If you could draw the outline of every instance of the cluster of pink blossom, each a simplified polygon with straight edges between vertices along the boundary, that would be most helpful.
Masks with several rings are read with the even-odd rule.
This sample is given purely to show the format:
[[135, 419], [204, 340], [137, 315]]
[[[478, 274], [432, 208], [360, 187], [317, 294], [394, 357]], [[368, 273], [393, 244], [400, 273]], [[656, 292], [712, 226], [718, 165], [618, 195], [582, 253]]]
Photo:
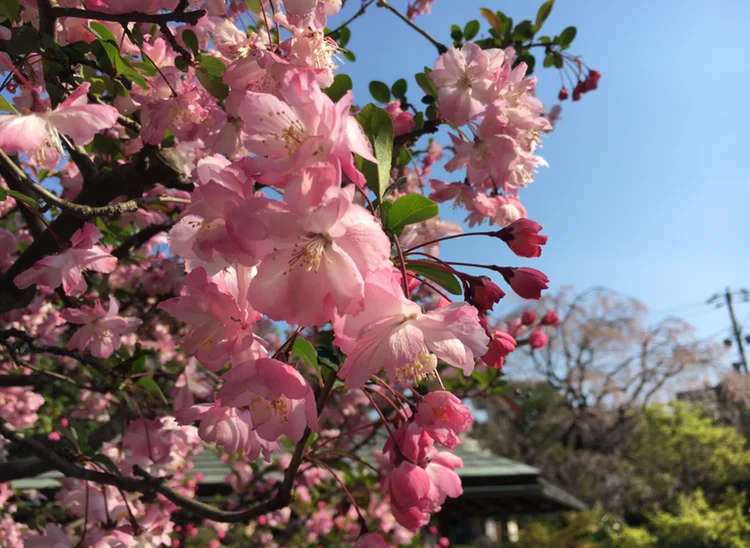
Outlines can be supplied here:
[[526, 211], [518, 200], [518, 190], [533, 181], [534, 169], [547, 165], [545, 161], [534, 153], [540, 145], [540, 136], [553, 128], [545, 116], [542, 103], [535, 97], [536, 78], [526, 78], [527, 65], [521, 61], [514, 69], [515, 50], [483, 49], [468, 41], [460, 50], [453, 46], [437, 60], [430, 75], [438, 89], [438, 102], [441, 114], [456, 127], [466, 125], [467, 131], [450, 135], [455, 153], [445, 167], [450, 173], [466, 167], [466, 179], [462, 182], [447, 183], [434, 179], [430, 181], [434, 192], [429, 196], [440, 203], [451, 199], [465, 206], [469, 212], [467, 220], [471, 226], [486, 221], [503, 226], [526, 216]]
[[[137, 74], [145, 84], [118, 93], [95, 91], [89, 81], [61, 88], [66, 97], [55, 103], [48, 97], [42, 65], [30, 56], [20, 70], [1, 58], [23, 85], [13, 89], [17, 113], [0, 115], [0, 150], [18, 156], [26, 171], [57, 170], [65, 199], [74, 200], [90, 191], [85, 165], [107, 155], [83, 150], [99, 132], [122, 146], [108, 161], [112, 169], [159, 148], [173, 152], [189, 191], [170, 188], [164, 180], [141, 191], [114, 223], [82, 222], [55, 238], [58, 249], [12, 276], [16, 288], [39, 293], [26, 307], [0, 315], [10, 328], [0, 343], [17, 336], [32, 368], [39, 354], [55, 355], [55, 365], [72, 374], [80, 408], [69, 415], [71, 420], [104, 422], [123, 419], [123, 435], [97, 449], [99, 459], [81, 453], [79, 461], [88, 470], [160, 479], [177, 492], [194, 498], [198, 479], [191, 475], [191, 459], [207, 444], [218, 446], [233, 470], [226, 483], [236, 492], [270, 497], [281, 489], [277, 477], [256, 477], [260, 457], [292, 475], [295, 501], [312, 509], [304, 520], [305, 542], [313, 543], [333, 529], [360, 548], [406, 543], [450, 497], [461, 496], [460, 459], [451, 452], [472, 423], [471, 411], [443, 385], [443, 378], [470, 377], [475, 370], [499, 369], [521, 341], [537, 350], [548, 342], [542, 327], [558, 325], [553, 311], [539, 320], [528, 312], [501, 329], [490, 325], [489, 314], [506, 293], [490, 278], [463, 273], [460, 266], [488, 268], [523, 299], [539, 299], [549, 279], [533, 268], [448, 262], [438, 259], [442, 240], [466, 236], [458, 225], [433, 215], [393, 225], [388, 213], [415, 196], [437, 209], [423, 193], [429, 180], [432, 200], [466, 207], [470, 227], [488, 220], [502, 228], [484, 235], [504, 242], [517, 257], [538, 258], [547, 239], [517, 199], [543, 161], [536, 153], [542, 134], [552, 129], [523, 62], [514, 67], [514, 50], [483, 49], [471, 42], [440, 55], [429, 75], [438, 91], [439, 122], [456, 126], [447, 171], [466, 170], [465, 181], [446, 183], [429, 177], [445, 151], [433, 140], [413, 167], [387, 165], [395, 150], [382, 155], [358, 120], [351, 90], [335, 101], [325, 91], [333, 84], [340, 46], [325, 34], [327, 19], [342, 7], [339, 0], [289, 0], [253, 15], [250, 33], [237, 28], [250, 3], [193, 0], [188, 7], [207, 11], [194, 24], [165, 28], [65, 17], [57, 19], [57, 41], [64, 46], [110, 34], [120, 43], [118, 53], [152, 70]], [[199, 531], [193, 524], [174, 525], [179, 506], [159, 493], [151, 502], [111, 485], [64, 478], [56, 499], [79, 522], [66, 531], [53, 524], [26, 540], [26, 546], [176, 546]], [[317, 502], [320, 486], [344, 486], [344, 475], [326, 464], [330, 445], [347, 450], [382, 426], [390, 433], [378, 461], [384, 497], [371, 496], [363, 509], [350, 493], [339, 509]], [[30, 389], [0, 388], [0, 417], [16, 428], [34, 427], [44, 398]], [[155, 13], [188, 8], [177, 0], [65, 0], [60, 9], [86, 8], [106, 14]], [[14, 231], [0, 229], [0, 271], [9, 269], [34, 237], [19, 214]], [[416, 131], [417, 118], [396, 100], [383, 110], [396, 138]], [[255, 526], [264, 546], [275, 546], [272, 530], [288, 525], [292, 510], [283, 508], [259, 517]], [[172, 409], [142, 413], [137, 395], [165, 398], [156, 379], [164, 378]], [[21, 0], [21, 19], [37, 23], [36, 2]], [[431, 0], [410, 4], [408, 18], [429, 12]], [[49, 440], [59, 444], [69, 423], [65, 416]], [[216, 534], [214, 547], [227, 531], [223, 525], [205, 522]], [[142, 363], [120, 376], [117, 360]], [[386, 419], [375, 400], [392, 404], [395, 414]], [[29, 374], [14, 357], [7, 371]], [[310, 358], [299, 346], [315, 354], [325, 347], [326, 359]], [[154, 228], [160, 229], [136, 244], [129, 240]], [[286, 340], [276, 330], [282, 321], [290, 327]], [[374, 185], [368, 164], [378, 164], [378, 180]], [[0, 522], [9, 537], [21, 530]], [[10, 197], [0, 207], [22, 207]]]

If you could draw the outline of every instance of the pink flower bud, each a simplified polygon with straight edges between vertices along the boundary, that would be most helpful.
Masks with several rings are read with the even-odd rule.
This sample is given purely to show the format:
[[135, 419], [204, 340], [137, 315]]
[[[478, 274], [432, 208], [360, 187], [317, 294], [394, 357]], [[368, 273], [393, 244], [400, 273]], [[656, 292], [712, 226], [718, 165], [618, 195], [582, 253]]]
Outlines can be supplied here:
[[66, 427], [69, 425], [67, 418], [61, 418], [60, 421], [61, 426]]
[[53, 432], [52, 432], [47, 436], [50, 441], [56, 441], [54, 442], [60, 441], [61, 437], [61, 433], [55, 431]]
[[548, 342], [548, 336], [544, 333], [540, 327], [532, 331], [529, 337], [529, 343], [532, 349], [538, 349], [544, 347]]
[[489, 366], [497, 369], [501, 369], [508, 354], [514, 351], [516, 347], [516, 340], [506, 332], [497, 330], [489, 344], [487, 353], [482, 357], [482, 361]]
[[542, 251], [541, 246], [546, 244], [548, 237], [538, 233], [543, 229], [540, 224], [524, 217], [513, 222], [501, 230], [497, 232], [497, 236], [508, 244], [511, 250], [518, 256], [529, 258], [533, 258], [541, 256]]
[[505, 280], [520, 297], [527, 299], [540, 299], [542, 290], [547, 289], [549, 280], [545, 274], [538, 270], [526, 267], [514, 268], [507, 267], [499, 269]]
[[543, 316], [542, 321], [542, 325], [547, 325], [553, 327], [557, 327], [560, 322], [558, 314], [554, 310], [550, 310]]
[[464, 279], [468, 282], [469, 286], [466, 296], [467, 301], [481, 311], [492, 310], [495, 304], [506, 295], [488, 276], [470, 277], [468, 276]]
[[521, 321], [523, 325], [527, 325], [528, 326], [533, 324], [536, 320], [536, 315], [534, 312], [530, 311], [524, 311], [521, 317]]

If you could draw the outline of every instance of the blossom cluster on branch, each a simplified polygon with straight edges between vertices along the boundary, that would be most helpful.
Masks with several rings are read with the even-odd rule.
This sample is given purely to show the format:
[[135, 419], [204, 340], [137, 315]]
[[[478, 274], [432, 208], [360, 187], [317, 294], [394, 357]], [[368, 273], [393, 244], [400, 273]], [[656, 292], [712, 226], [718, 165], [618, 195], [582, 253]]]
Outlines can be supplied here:
[[[360, 547], [408, 545], [449, 498], [461, 496], [460, 459], [453, 452], [474, 419], [462, 399], [500, 390], [503, 363], [519, 344], [541, 349], [558, 321], [553, 310], [539, 320], [528, 312], [501, 329], [489, 315], [508, 290], [466, 268], [494, 272], [522, 299], [539, 299], [549, 280], [531, 267], [457, 262], [440, 255], [440, 242], [458, 238], [484, 238], [510, 261], [539, 257], [547, 240], [539, 223], [528, 219], [518, 195], [545, 162], [537, 153], [553, 123], [537, 97], [522, 39], [503, 43], [492, 17], [489, 39], [443, 46], [412, 21], [429, 3], [410, 5], [408, 17], [386, 2], [378, 3], [435, 44], [440, 55], [415, 79], [426, 95], [424, 113], [406, 100], [406, 82], [386, 89], [385, 107], [355, 105], [350, 80], [337, 73], [348, 40], [347, 25], [330, 32], [326, 22], [342, 8], [337, 0], [234, 1], [112, 0], [20, 1], [0, 25], [0, 71], [6, 72], [0, 129], [0, 346], [0, 434], [7, 461], [0, 464], [0, 478], [24, 477], [20, 460], [35, 470], [58, 469], [62, 474], [55, 511], [38, 496], [3, 491], [2, 496], [35, 513], [32, 523], [0, 522], [9, 546], [216, 546], [245, 537], [256, 546], [316, 545], [334, 539]], [[233, 495], [218, 506], [198, 501], [201, 476], [192, 469], [195, 455], [215, 447], [232, 471], [225, 481]], [[468, 233], [439, 217], [438, 201], [466, 208], [468, 225], [495, 224], [492, 230]], [[449, 148], [424, 138], [444, 125], [451, 127]], [[457, 182], [441, 182], [432, 172], [445, 159], [445, 170], [462, 176]], [[361, 453], [382, 435], [387, 440], [366, 460]]]

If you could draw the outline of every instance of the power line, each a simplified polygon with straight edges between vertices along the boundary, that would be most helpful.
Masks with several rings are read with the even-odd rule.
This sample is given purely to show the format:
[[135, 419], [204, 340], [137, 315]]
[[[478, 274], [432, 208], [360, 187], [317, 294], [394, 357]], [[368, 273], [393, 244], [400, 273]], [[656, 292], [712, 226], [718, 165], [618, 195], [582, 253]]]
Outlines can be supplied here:
[[[750, 292], [744, 288], [734, 292], [728, 287], [723, 295], [719, 294], [714, 295], [707, 301], [707, 305], [716, 302], [717, 308], [726, 305], [732, 326], [732, 331], [737, 347], [739, 358], [738, 362], [733, 363], [734, 368], [738, 371], [744, 370], [748, 374], [748, 363], [742, 335], [742, 327], [737, 320], [734, 310], [734, 300], [737, 299], [743, 302], [750, 302]], [[729, 344], [728, 346], [732, 345], [728, 338]], [[724, 301], [722, 304], [722, 296]]]

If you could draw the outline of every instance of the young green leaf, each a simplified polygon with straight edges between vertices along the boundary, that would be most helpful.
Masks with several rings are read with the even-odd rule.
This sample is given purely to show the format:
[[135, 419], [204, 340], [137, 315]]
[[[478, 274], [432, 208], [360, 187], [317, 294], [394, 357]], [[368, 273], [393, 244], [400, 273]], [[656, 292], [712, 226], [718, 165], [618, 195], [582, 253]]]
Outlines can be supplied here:
[[106, 470], [114, 474], [120, 474], [120, 471], [118, 467], [112, 459], [104, 454], [99, 453], [95, 455], [90, 459], [100, 465]]
[[429, 265], [424, 262], [416, 263], [412, 263], [407, 261], [405, 265], [406, 269], [418, 274], [442, 287], [451, 294], [456, 295], [460, 295], [463, 293], [461, 284], [453, 274], [444, 271], [434, 266]]
[[419, 73], [415, 75], [415, 79], [417, 83], [424, 92], [426, 94], [437, 100], [438, 95], [438, 91], [436, 87], [429, 76], [430, 70], [425, 66], [425, 72]]
[[95, 21], [89, 22], [90, 29], [95, 36], [100, 40], [107, 41], [117, 44], [117, 40], [113, 33], [105, 26], [101, 23]]
[[559, 36], [559, 44], [561, 48], [565, 49], [570, 46], [570, 45], [575, 38], [578, 30], [574, 26], [570, 26], [565, 28]]
[[138, 381], [138, 385], [150, 392], [165, 404], [168, 403], [160, 387], [152, 377], [148, 376], [142, 376]]
[[389, 103], [391, 96], [390, 91], [388, 87], [385, 83], [378, 81], [371, 81], [369, 85], [369, 90], [373, 98], [377, 101], [381, 103]]
[[34, 199], [21, 192], [13, 190], [6, 190], [7, 194], [18, 200], [27, 204], [31, 206], [35, 206], [37, 205]]
[[182, 32], [181, 36], [184, 43], [192, 50], [194, 54], [198, 55], [200, 48], [198, 39], [194, 31], [187, 29]]
[[536, 17], [535, 24], [536, 30], [539, 30], [549, 16], [554, 4], [554, 0], [548, 0], [542, 4], [539, 9]]
[[420, 194], [408, 194], [396, 200], [390, 209], [385, 226], [397, 234], [401, 232], [405, 226], [421, 222], [437, 216], [439, 211], [436, 203], [428, 198]]
[[463, 32], [464, 37], [466, 41], [473, 39], [478, 33], [480, 29], [480, 25], [479, 21], [475, 20], [470, 20], [465, 26]]
[[408, 84], [405, 79], [401, 78], [396, 81], [391, 88], [391, 92], [395, 98], [404, 98], [406, 93]]
[[333, 83], [327, 88], [322, 91], [334, 101], [337, 101], [343, 97], [347, 92], [352, 89], [353, 84], [351, 78], [345, 74], [339, 74], [334, 77]]
[[377, 165], [362, 158], [362, 171], [367, 181], [367, 186], [376, 196], [379, 201], [389, 183], [393, 151], [393, 123], [389, 113], [373, 104], [367, 104], [356, 117], [371, 142], [373, 149], [373, 153], [378, 162]]
[[292, 350], [293, 355], [301, 359], [310, 365], [316, 367], [318, 366], [318, 362], [315, 349], [309, 341], [298, 337], [295, 341]]

